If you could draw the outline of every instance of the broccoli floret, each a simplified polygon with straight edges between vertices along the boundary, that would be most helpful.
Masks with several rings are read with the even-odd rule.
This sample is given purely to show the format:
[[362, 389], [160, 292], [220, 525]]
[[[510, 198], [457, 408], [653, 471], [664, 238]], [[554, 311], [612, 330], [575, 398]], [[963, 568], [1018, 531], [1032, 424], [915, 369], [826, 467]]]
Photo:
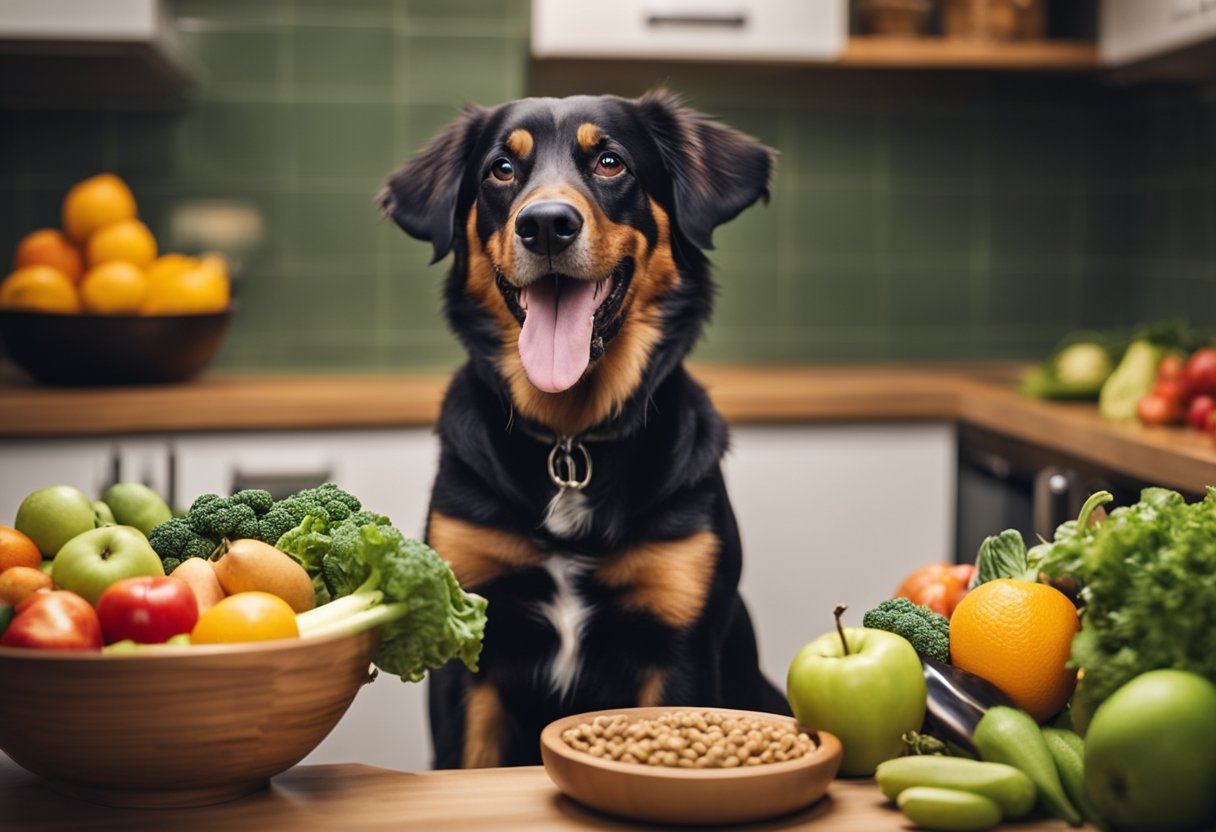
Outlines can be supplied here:
[[257, 508], [263, 506], [268, 510], [273, 502], [265, 491], [244, 490], [226, 498], [215, 495], [203, 495], [196, 499], [183, 518], [189, 527], [200, 536], [210, 539], [217, 545], [223, 538], [238, 539], [251, 537], [261, 539], [260, 516]]
[[244, 489], [228, 497], [208, 493], [197, 498], [183, 517], [162, 525], [168, 527], [154, 539], [150, 537], [153, 547], [161, 557], [167, 571], [188, 557], [208, 557], [225, 538], [232, 540], [250, 538], [274, 544], [311, 516], [323, 529], [355, 515], [368, 518], [365, 522], [388, 524], [387, 518], [361, 511], [360, 501], [331, 482], [312, 488], [304, 489], [280, 501], [275, 501], [270, 493], [261, 489]]
[[273, 496], [267, 491], [260, 489], [244, 489], [233, 494], [228, 500], [232, 503], [246, 505], [250, 507], [254, 512], [259, 517], [270, 511], [274, 504]]
[[863, 627], [883, 630], [897, 634], [908, 640], [919, 653], [942, 662], [949, 663], [949, 619], [923, 606], [918, 605], [906, 598], [892, 598], [884, 601], [864, 614]]
[[308, 515], [320, 516], [318, 509], [323, 510], [330, 523], [337, 525], [352, 514], [361, 510], [361, 502], [355, 497], [332, 483], [328, 482], [314, 488], [304, 489], [290, 496], [285, 502], [291, 502], [293, 513], [298, 513], [298, 522]]
[[196, 533], [183, 518], [173, 518], [152, 528], [148, 537], [149, 543], [162, 559], [166, 574], [170, 573], [181, 562], [191, 557], [208, 557], [216, 546], [211, 540]]

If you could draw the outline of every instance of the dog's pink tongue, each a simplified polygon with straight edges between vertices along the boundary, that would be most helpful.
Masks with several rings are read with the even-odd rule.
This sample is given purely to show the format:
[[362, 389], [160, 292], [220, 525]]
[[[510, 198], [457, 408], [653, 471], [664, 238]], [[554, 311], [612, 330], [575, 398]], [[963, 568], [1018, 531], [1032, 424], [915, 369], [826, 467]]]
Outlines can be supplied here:
[[596, 305], [595, 282], [564, 278], [544, 277], [521, 290], [521, 299], [526, 311], [518, 346], [522, 364], [530, 382], [544, 392], [557, 393], [568, 389], [578, 382], [589, 362], [594, 313]]

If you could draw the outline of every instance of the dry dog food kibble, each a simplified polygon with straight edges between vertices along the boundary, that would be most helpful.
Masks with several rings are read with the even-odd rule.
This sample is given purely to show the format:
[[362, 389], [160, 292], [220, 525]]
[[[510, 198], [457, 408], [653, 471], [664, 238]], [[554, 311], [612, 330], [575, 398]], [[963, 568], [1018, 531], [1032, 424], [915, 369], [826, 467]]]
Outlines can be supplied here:
[[739, 718], [712, 712], [692, 712], [677, 711], [662, 714], [654, 719], [630, 720], [624, 715], [602, 716], [562, 732], [562, 740], [572, 748], [602, 758], [647, 765], [692, 768], [726, 768], [758, 765], [795, 759], [815, 750], [815, 743], [809, 735], [784, 724], [757, 718]]

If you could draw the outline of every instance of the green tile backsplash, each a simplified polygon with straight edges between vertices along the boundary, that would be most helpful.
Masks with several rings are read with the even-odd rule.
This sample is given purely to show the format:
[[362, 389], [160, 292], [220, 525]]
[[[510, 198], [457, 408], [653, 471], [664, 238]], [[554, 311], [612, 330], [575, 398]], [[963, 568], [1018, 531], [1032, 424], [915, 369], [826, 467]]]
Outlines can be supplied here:
[[0, 251], [8, 252], [29, 229], [58, 223], [59, 199], [75, 180], [109, 169], [131, 182], [145, 218], [164, 246], [173, 247], [173, 212], [200, 199], [238, 202], [260, 214], [265, 233], [256, 249], [243, 255], [236, 287], [240, 310], [217, 364], [226, 370], [433, 370], [453, 367], [462, 355], [440, 312], [444, 265], [428, 266], [431, 250], [378, 217], [372, 200], [385, 175], [452, 119], [463, 101], [492, 104], [524, 95], [613, 92], [629, 96], [660, 83], [781, 151], [771, 199], [716, 232], [718, 306], [696, 357], [716, 361], [875, 361], [1034, 358], [1070, 330], [1188, 314], [1197, 325], [1216, 326], [1216, 105], [1192, 89], [1113, 89], [1085, 80], [664, 65], [530, 67], [526, 0], [179, 0], [174, 6], [180, 41], [199, 68], [200, 84], [183, 107], [170, 113], [0, 111]]

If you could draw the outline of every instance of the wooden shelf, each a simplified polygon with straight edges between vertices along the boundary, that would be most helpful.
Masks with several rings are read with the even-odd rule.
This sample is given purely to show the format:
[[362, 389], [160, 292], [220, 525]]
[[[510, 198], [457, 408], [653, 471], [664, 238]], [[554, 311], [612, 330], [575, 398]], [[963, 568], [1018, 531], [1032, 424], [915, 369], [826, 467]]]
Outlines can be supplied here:
[[853, 36], [848, 41], [844, 51], [835, 64], [842, 67], [908, 69], [981, 70], [1003, 71], [1084, 72], [1097, 70], [1101, 66], [1097, 48], [1092, 42], [1068, 40], [1009, 41], [980, 41], [929, 37], [913, 38]]

